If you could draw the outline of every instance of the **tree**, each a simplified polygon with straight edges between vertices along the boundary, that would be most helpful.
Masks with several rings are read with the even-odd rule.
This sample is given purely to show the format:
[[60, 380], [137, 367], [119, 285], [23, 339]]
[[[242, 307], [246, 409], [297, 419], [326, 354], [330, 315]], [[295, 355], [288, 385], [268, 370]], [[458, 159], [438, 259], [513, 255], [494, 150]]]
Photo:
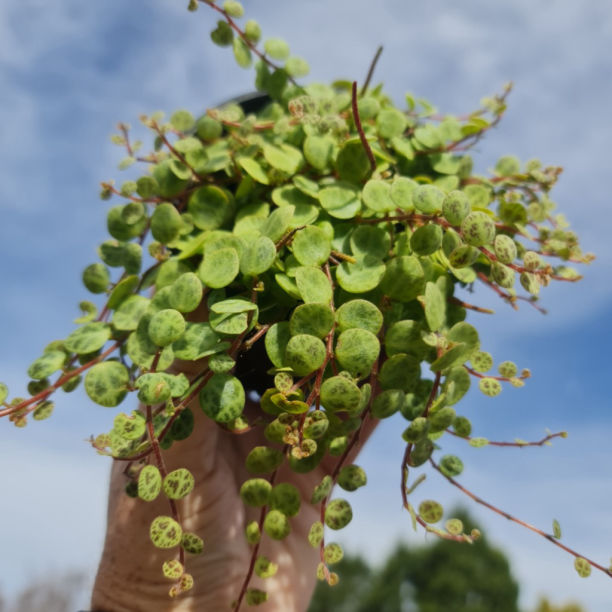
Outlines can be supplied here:
[[575, 603], [569, 603], [558, 606], [551, 604], [547, 598], [542, 598], [539, 602], [535, 612], [584, 612], [584, 610], [579, 604]]
[[[101, 199], [121, 198], [106, 217], [110, 238], [99, 246], [100, 261], [86, 267], [82, 282], [92, 294], [105, 296], [101, 304], [82, 302], [84, 314], [72, 334], [47, 346], [28, 369], [30, 398], [8, 398], [8, 388], [0, 386], [1, 413], [19, 427], [51, 416], [55, 390], [72, 391], [84, 376], [85, 391], [94, 403], [113, 409], [134, 393], [142, 407], [115, 415], [110, 431], [91, 438], [93, 449], [114, 459], [109, 537], [100, 580], [111, 580], [112, 566], [133, 561], [116, 555], [116, 541], [136, 537], [132, 525], [144, 525], [154, 549], [142, 562], [145, 573], [154, 564], [159, 577], [154, 586], [174, 596], [207, 593], [206, 584], [194, 588], [193, 568], [208, 576], [196, 555], [207, 555], [202, 534], [214, 540], [226, 531], [233, 540], [226, 545], [244, 565], [242, 580], [233, 574], [236, 604], [265, 602], [269, 594], [250, 581], [273, 576], [278, 564], [261, 552], [271, 542], [281, 542], [297, 577], [300, 562], [319, 559], [317, 574], [331, 585], [339, 578], [329, 567], [340, 554], [338, 545], [326, 544], [325, 527], [336, 531], [350, 522], [353, 511], [347, 498], [330, 498], [334, 484], [349, 492], [367, 484], [365, 471], [354, 463], [360, 446], [381, 419], [402, 415], [406, 449], [402, 464], [402, 504], [421, 527], [447, 540], [474, 542], [479, 534], [453, 519], [441, 524], [444, 509], [433, 499], [413, 501], [419, 482], [416, 469], [429, 462], [455, 486], [464, 465], [456, 455], [437, 455], [444, 435], [454, 435], [477, 447], [490, 442], [471, 435], [471, 422], [455, 410], [473, 381], [486, 396], [494, 397], [506, 386], [522, 387], [530, 372], [503, 360], [492, 373], [493, 357], [481, 347], [477, 329], [464, 320], [470, 310], [483, 310], [460, 297], [461, 289], [481, 281], [514, 307], [520, 299], [534, 304], [541, 289], [554, 281], [576, 281], [579, 277], [566, 261], [588, 262], [574, 234], [552, 218], [548, 194], [561, 170], [507, 156], [500, 159], [490, 177], [473, 174], [469, 149], [503, 118], [509, 87], [464, 119], [434, 117], [430, 103], [407, 98], [407, 109], [398, 109], [379, 87], [370, 87], [371, 71], [359, 88], [357, 82], [304, 87], [297, 81], [309, 71], [305, 60], [290, 56], [288, 43], [269, 37], [259, 49], [260, 28], [253, 20], [238, 26], [244, 8], [237, 2], [190, 1], [191, 11], [203, 4], [221, 16], [210, 37], [216, 45], [231, 46], [237, 63], [246, 68], [257, 55], [256, 86], [265, 93], [266, 107], [252, 112], [235, 103], [197, 117], [181, 108], [166, 121], [158, 114], [141, 118], [153, 141], [152, 151], [142, 154], [128, 127], [121, 123], [113, 140], [126, 150], [121, 169], [147, 164], [117, 188], [111, 180], [102, 184]], [[196, 522], [201, 498], [219, 499], [224, 494], [225, 504], [212, 521]], [[572, 551], [580, 575], [588, 575], [593, 564]], [[208, 449], [215, 470], [206, 468], [195, 450]], [[308, 555], [291, 554], [298, 540], [310, 548]], [[533, 445], [564, 435], [560, 431]]]

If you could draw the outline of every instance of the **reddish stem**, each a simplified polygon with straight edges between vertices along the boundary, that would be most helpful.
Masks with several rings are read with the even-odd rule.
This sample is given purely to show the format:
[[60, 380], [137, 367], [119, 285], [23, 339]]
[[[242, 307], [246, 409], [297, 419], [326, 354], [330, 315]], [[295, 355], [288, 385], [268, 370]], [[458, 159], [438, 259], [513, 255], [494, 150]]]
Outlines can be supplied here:
[[363, 130], [358, 110], [357, 97], [357, 82], [353, 80], [352, 87], [352, 109], [354, 122], [362, 144], [369, 160], [372, 172], [374, 172], [376, 168], [376, 162], [372, 151]]
[[60, 376], [54, 384], [35, 395], [19, 403], [4, 410], [0, 410], [0, 417], [12, 414], [46, 398], [65, 383], [104, 359], [121, 345], [124, 341], [118, 341], [104, 352], [79, 368], [70, 371]]
[[485, 501], [464, 487], [451, 477], [443, 474], [438, 465], [430, 458], [429, 460], [432, 466], [454, 486], [476, 502], [486, 507], [505, 518], [522, 526], [536, 533], [577, 558], [583, 558], [592, 566], [603, 572], [610, 577], [612, 577], [612, 571], [605, 567], [587, 558], [570, 548], [560, 543], [552, 534], [548, 534], [536, 527], [522, 520], [517, 518]]
[[[530, 446], [533, 447], [537, 447], [545, 445], [549, 441], [557, 437], [563, 438], [567, 437], [567, 432], [559, 432], [550, 434], [538, 441], [526, 442], [487, 441], [487, 445], [501, 447], [514, 447], [521, 448]], [[446, 432], [454, 436], [464, 439], [469, 442], [473, 438], [469, 436], [462, 436], [450, 429], [447, 429]]]

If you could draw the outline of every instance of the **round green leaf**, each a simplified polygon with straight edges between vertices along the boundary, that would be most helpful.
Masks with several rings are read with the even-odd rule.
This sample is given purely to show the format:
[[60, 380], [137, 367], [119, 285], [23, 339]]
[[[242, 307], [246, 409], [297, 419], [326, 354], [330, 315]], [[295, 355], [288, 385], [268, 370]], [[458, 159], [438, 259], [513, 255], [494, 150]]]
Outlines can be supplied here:
[[243, 483], [240, 489], [240, 495], [244, 503], [250, 506], [259, 507], [267, 505], [272, 487], [268, 480], [261, 478], [252, 478]]
[[442, 206], [443, 214], [446, 220], [451, 224], [458, 227], [469, 213], [471, 208], [468, 198], [464, 192], [457, 190], [453, 190], [445, 196]]
[[[305, 194], [296, 187], [292, 185], [285, 185], [275, 189], [272, 193], [272, 200], [278, 207], [293, 206], [294, 208], [293, 216], [289, 227], [293, 228], [313, 223], [318, 217], [320, 210], [318, 203], [313, 197]], [[294, 180], [305, 177], [297, 175]]]
[[364, 204], [371, 210], [378, 212], [386, 212], [394, 210], [396, 206], [391, 197], [391, 184], [381, 179], [371, 179], [364, 186], [361, 197]]
[[360, 390], [353, 381], [343, 376], [332, 376], [324, 381], [321, 386], [320, 395], [321, 403], [327, 411], [334, 412], [343, 411], [352, 412], [359, 408], [361, 401], [361, 395]]
[[378, 357], [380, 352], [380, 344], [378, 338], [371, 332], [367, 330], [359, 328], [351, 328], [344, 331], [339, 335], [335, 351], [335, 356], [342, 368], [349, 371], [354, 377], [361, 378], [369, 374], [372, 366]]
[[[152, 365], [154, 359], [158, 348], [150, 339], [148, 329], [152, 314], [145, 313], [141, 318], [135, 331], [130, 334], [127, 343], [127, 352], [131, 360], [137, 365], [143, 368], [149, 369]], [[163, 371], [171, 364], [174, 359], [173, 347], [169, 345], [162, 350], [158, 363], [158, 368]]]
[[423, 185], [418, 185], [412, 194], [412, 199], [414, 206], [418, 211], [429, 214], [441, 211], [444, 200], [446, 196], [444, 192], [434, 185], [425, 184]]
[[574, 565], [575, 569], [579, 576], [584, 578], [590, 576], [591, 572], [591, 565], [588, 560], [582, 557], [576, 557], [574, 561]]
[[396, 206], [406, 211], [410, 211], [414, 210], [413, 193], [418, 185], [415, 181], [407, 177], [396, 176], [391, 186], [391, 190], [390, 195], [393, 202]]
[[373, 304], [367, 300], [359, 299], [355, 299], [344, 303], [336, 312], [336, 321], [340, 332], [352, 328], [363, 328], [377, 335], [383, 323], [383, 316], [381, 311]]
[[64, 342], [64, 346], [68, 351], [81, 354], [93, 353], [103, 347], [106, 342], [110, 337], [111, 333], [109, 326], [105, 323], [101, 322], [92, 322], [84, 325], [76, 329], [68, 336]]
[[267, 185], [271, 182], [260, 163], [249, 157], [239, 157], [236, 161], [255, 182]]
[[[135, 222], [129, 223], [126, 219], [125, 210], [126, 206], [119, 205], [110, 209], [107, 216], [107, 228], [111, 236], [116, 239], [122, 241], [130, 240], [140, 235], [146, 227], [146, 219], [144, 216], [144, 209]], [[140, 204], [142, 207], [142, 203], [133, 202], [132, 204]], [[129, 213], [126, 215], [129, 217]]]
[[341, 529], [350, 523], [352, 519], [352, 509], [349, 502], [343, 499], [334, 499], [326, 507], [324, 519], [327, 526], [332, 529], [337, 530]]
[[446, 301], [445, 297], [436, 284], [431, 282], [427, 282], [425, 290], [425, 304], [424, 302], [426, 320], [431, 331], [437, 331], [444, 325], [446, 318]]
[[460, 475], [463, 470], [463, 463], [460, 458], [454, 455], [444, 455], [440, 460], [439, 464], [441, 472], [445, 475], [450, 477], [454, 477]]
[[455, 367], [447, 371], [443, 387], [446, 399], [446, 404], [453, 405], [457, 403], [467, 392], [471, 385], [471, 376], [464, 367], [461, 366]]
[[262, 234], [274, 242], [280, 240], [292, 224], [293, 215], [295, 207], [291, 205], [284, 206], [281, 206], [272, 211], [263, 224], [261, 228]]
[[452, 267], [458, 269], [470, 266], [478, 259], [480, 252], [477, 248], [469, 245], [459, 245], [448, 255], [449, 262]]
[[191, 215], [195, 226], [199, 229], [206, 230], [213, 230], [220, 227], [231, 218], [234, 212], [234, 203], [230, 193], [216, 186], [211, 185], [199, 188], [192, 193], [188, 201], [188, 211]]
[[432, 254], [439, 249], [442, 245], [443, 232], [441, 227], [434, 223], [429, 223], [416, 229], [412, 235], [410, 241], [410, 246], [415, 253], [422, 256]]
[[183, 535], [181, 525], [170, 517], [166, 516], [157, 516], [152, 522], [150, 528], [150, 537], [154, 545], [159, 548], [165, 549], [174, 547], [180, 544]]
[[194, 128], [195, 123], [195, 119], [189, 111], [182, 109], [176, 111], [171, 115], [170, 120], [171, 125], [177, 130], [183, 132], [189, 131]]
[[139, 282], [139, 277], [136, 275], [131, 275], [124, 278], [115, 285], [108, 299], [107, 306], [111, 310], [117, 309], [121, 303], [131, 295], [137, 287]]
[[375, 418], [381, 419], [389, 417], [402, 409], [405, 401], [405, 393], [400, 389], [386, 389], [377, 395], [372, 402], [371, 411], [371, 415]]
[[493, 243], [495, 238], [496, 230], [494, 222], [487, 214], [479, 211], [475, 211], [467, 215], [464, 219], [461, 225], [462, 236], [468, 245], [477, 246], [484, 246]]
[[107, 290], [110, 280], [110, 275], [106, 266], [101, 263], [95, 263], [86, 267], [82, 276], [83, 283], [89, 291], [95, 294], [102, 293]]
[[[371, 173], [370, 163], [367, 155], [360, 140], [348, 140], [341, 148], [338, 154], [336, 162], [336, 167], [339, 175], [342, 180], [359, 184]], [[326, 207], [322, 201], [322, 206]]]
[[235, 59], [238, 65], [243, 68], [249, 68], [252, 63], [252, 58], [250, 49], [243, 39], [239, 37], [234, 37], [233, 41], [233, 50]]
[[153, 237], [162, 244], [166, 244], [178, 238], [182, 226], [182, 222], [180, 214], [174, 205], [169, 203], [162, 203], [157, 205], [151, 217], [150, 226]]
[[269, 507], [274, 510], [278, 510], [288, 517], [292, 517], [298, 514], [301, 503], [301, 497], [299, 491], [294, 485], [287, 483], [280, 483], [272, 488], [269, 500]]
[[195, 361], [204, 357], [211, 355], [228, 347], [227, 343], [221, 343], [218, 335], [207, 322], [201, 323], [193, 323], [189, 322], [183, 335], [173, 343], [172, 347], [177, 358], [186, 360]]
[[310, 67], [308, 63], [304, 58], [292, 56], [287, 59], [285, 65], [285, 69], [287, 73], [291, 76], [295, 78], [300, 78], [308, 75], [310, 71]]
[[182, 336], [185, 330], [186, 326], [185, 320], [179, 311], [172, 309], [163, 309], [154, 314], [151, 318], [148, 328], [149, 336], [154, 343], [159, 346], [166, 346], [172, 343]]
[[240, 271], [247, 276], [257, 276], [268, 270], [273, 264], [276, 258], [277, 254], [276, 248], [274, 243], [268, 236], [260, 236], [248, 244], [240, 259]]
[[291, 316], [289, 323], [291, 335], [304, 334], [308, 334], [320, 338], [324, 338], [331, 331], [334, 321], [334, 315], [330, 307], [326, 304], [312, 302], [300, 305], [295, 309]]
[[495, 254], [499, 262], [505, 264], [513, 262], [517, 256], [517, 249], [515, 241], [509, 236], [500, 234], [495, 237], [494, 244], [494, 248]]
[[368, 225], [361, 225], [351, 232], [350, 237], [350, 244], [353, 255], [360, 259], [369, 256], [378, 259], [383, 259], [388, 256], [391, 245], [391, 239], [388, 232], [379, 227]]
[[163, 198], [171, 199], [183, 191], [188, 186], [188, 180], [180, 178], [172, 171], [173, 160], [165, 160], [155, 166], [153, 170], [153, 177], [157, 183], [157, 193]]
[[302, 156], [300, 151], [288, 144], [283, 144], [276, 146], [267, 143], [263, 145], [263, 154], [265, 159], [271, 167], [276, 169], [288, 175], [295, 174], [302, 162]]
[[180, 413], [173, 423], [170, 430], [170, 434], [173, 440], [177, 440], [178, 441], [183, 440], [189, 437], [193, 431], [194, 427], [194, 415], [190, 408], [185, 408]]
[[283, 453], [277, 449], [271, 448], [264, 446], [255, 446], [249, 453], [245, 461], [247, 471], [254, 474], [260, 474], [271, 473], [282, 464], [284, 457]]
[[201, 302], [203, 294], [203, 288], [202, 283], [196, 274], [192, 272], [187, 272], [178, 277], [170, 287], [169, 301], [172, 308], [182, 313], [188, 313], [194, 311]]
[[319, 266], [323, 264], [328, 260], [331, 250], [331, 242], [327, 235], [321, 228], [311, 225], [305, 227], [297, 232], [293, 240], [293, 253], [298, 262], [305, 266]]
[[443, 515], [443, 509], [441, 505], [437, 502], [432, 500], [425, 500], [419, 504], [418, 511], [419, 516], [426, 522], [430, 524], [436, 523], [440, 521]]
[[53, 350], [46, 352], [32, 363], [29, 367], [27, 371], [28, 376], [33, 379], [38, 380], [44, 379], [55, 372], [63, 368], [66, 358], [66, 353], [62, 351]]
[[34, 410], [32, 414], [32, 418], [37, 421], [41, 421], [46, 419], [50, 417], [54, 409], [54, 402], [47, 400], [37, 403], [35, 410]]
[[268, 357], [275, 367], [281, 367], [285, 365], [285, 352], [287, 344], [291, 337], [290, 325], [285, 320], [272, 325], [268, 330], [265, 336], [265, 346]]
[[278, 38], [270, 38], [264, 41], [264, 49], [267, 55], [273, 59], [280, 60], [286, 60], [289, 56], [289, 46], [285, 40]]
[[202, 409], [211, 419], [221, 423], [226, 423], [240, 416], [242, 413], [245, 403], [245, 393], [241, 382], [235, 377], [228, 374], [219, 373], [212, 376], [212, 377], [200, 392], [199, 397], [199, 402]]
[[407, 120], [404, 114], [395, 108], [385, 108], [378, 113], [376, 121], [377, 128], [379, 135], [383, 138], [389, 139], [397, 136], [401, 136], [407, 126]]
[[354, 491], [367, 484], [367, 477], [365, 471], [360, 467], [356, 465], [347, 465], [340, 470], [337, 481], [339, 486], [348, 491]]
[[414, 387], [420, 375], [420, 361], [413, 356], [402, 353], [397, 353], [388, 358], [382, 365], [378, 378], [383, 389], [398, 388], [407, 391]]
[[283, 513], [278, 510], [273, 509], [266, 514], [263, 525], [264, 530], [269, 537], [275, 540], [281, 540], [288, 536], [291, 530], [288, 518]]
[[341, 219], [348, 219], [353, 218], [357, 215], [361, 208], [361, 202], [359, 196], [359, 190], [349, 183], [339, 182], [322, 189], [317, 194], [321, 205], [328, 213], [330, 216]]
[[392, 299], [405, 302], [415, 299], [417, 296], [422, 294], [425, 287], [425, 275], [422, 267], [417, 257], [413, 256], [399, 256], [389, 261], [386, 266], [386, 271], [380, 285], [380, 287], [385, 294]]
[[295, 280], [299, 291], [304, 302], [312, 302], [329, 303], [332, 298], [332, 288], [329, 280], [321, 269], [311, 266], [304, 266], [297, 269], [295, 275]]
[[331, 160], [334, 147], [334, 141], [330, 136], [326, 135], [311, 134], [306, 137], [303, 145], [304, 155], [308, 163], [316, 169], [321, 171], [326, 169]]
[[489, 397], [494, 397], [501, 393], [502, 389], [501, 383], [497, 380], [490, 377], [486, 377], [479, 380], [479, 388], [483, 394]]
[[112, 407], [119, 405], [124, 398], [127, 392], [127, 386], [129, 382], [129, 374], [127, 368], [121, 363], [114, 361], [108, 361], [95, 364], [86, 374], [84, 383], [86, 392], [90, 399], [101, 406]]
[[386, 267], [382, 260], [378, 258], [367, 255], [362, 259], [359, 259], [356, 263], [344, 262], [336, 268], [336, 278], [339, 285], [346, 291], [350, 293], [364, 293], [377, 287], [385, 275], [386, 271]]
[[239, 272], [240, 268], [240, 263], [238, 254], [234, 248], [228, 247], [211, 252], [206, 255], [198, 269], [198, 276], [206, 286], [213, 288], [221, 288], [227, 286], [235, 279]]
[[489, 371], [493, 366], [493, 358], [491, 354], [487, 352], [483, 351], [477, 351], [472, 355], [470, 359], [473, 369], [477, 372], [484, 373]]
[[141, 318], [147, 310], [151, 300], [139, 295], [135, 294], [130, 296], [122, 302], [114, 314], [112, 321], [114, 328], [120, 331], [131, 331], [136, 329]]
[[148, 405], [158, 404], [167, 401], [171, 396], [171, 386], [162, 373], [145, 373], [136, 380], [135, 385], [139, 390], [138, 397], [141, 402]]
[[326, 356], [326, 349], [324, 343], [317, 337], [306, 334], [298, 334], [290, 338], [285, 349], [284, 364], [290, 367], [299, 376], [305, 376], [315, 371], [322, 366]]
[[152, 465], [146, 465], [140, 472], [138, 480], [138, 497], [148, 502], [152, 501], [157, 498], [161, 490], [162, 478], [158, 468]]
[[163, 481], [163, 490], [165, 495], [170, 499], [174, 499], [175, 500], [184, 498], [193, 490], [194, 484], [194, 478], [190, 471], [185, 468], [179, 468], [167, 474]]
[[456, 417], [455, 410], [449, 406], [445, 406], [431, 413], [429, 417], [429, 422], [430, 432], [438, 432], [447, 429], [454, 421]]
[[146, 422], [144, 417], [139, 411], [132, 411], [131, 416], [120, 412], [115, 418], [113, 424], [113, 430], [122, 438], [129, 440], [135, 440], [141, 437], [146, 432]]
[[[247, 300], [234, 299], [216, 303], [212, 306], [209, 315], [209, 320], [212, 328], [218, 333], [230, 335], [237, 335], [242, 333], [255, 324], [258, 317], [258, 313], [256, 305]], [[250, 311], [254, 311], [250, 318]]]

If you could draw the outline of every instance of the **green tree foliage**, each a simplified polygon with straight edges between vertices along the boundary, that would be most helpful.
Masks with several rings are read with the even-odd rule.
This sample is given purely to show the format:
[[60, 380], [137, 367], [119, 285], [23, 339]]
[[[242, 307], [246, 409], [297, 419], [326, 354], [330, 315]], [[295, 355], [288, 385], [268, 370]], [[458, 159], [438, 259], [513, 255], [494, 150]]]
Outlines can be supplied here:
[[570, 602], [565, 604], [559, 605], [555, 605], [549, 602], [548, 598], [544, 598], [539, 601], [537, 608], [533, 612], [587, 612], [580, 605], [574, 602]]

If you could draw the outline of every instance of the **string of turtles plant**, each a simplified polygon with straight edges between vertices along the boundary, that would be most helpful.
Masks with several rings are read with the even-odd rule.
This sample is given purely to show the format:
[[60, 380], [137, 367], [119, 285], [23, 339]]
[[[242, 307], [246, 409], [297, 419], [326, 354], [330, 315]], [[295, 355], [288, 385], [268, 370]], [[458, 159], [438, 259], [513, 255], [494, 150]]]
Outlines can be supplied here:
[[[465, 320], [467, 311], [492, 313], [459, 298], [457, 290], [483, 283], [515, 309], [521, 299], [538, 308], [538, 292], [552, 281], [572, 282], [581, 278], [567, 262], [590, 262], [548, 194], [562, 170], [533, 160], [523, 164], [513, 156], [501, 157], [490, 176], [473, 175], [470, 148], [503, 118], [510, 86], [465, 117], [439, 116], [429, 102], [406, 95], [406, 109], [398, 109], [380, 86], [369, 85], [375, 62], [358, 92], [356, 82], [301, 86], [295, 81], [309, 72], [306, 61], [291, 56], [284, 40], [269, 38], [259, 47], [261, 29], [254, 20], [238, 25], [244, 9], [238, 2], [189, 1], [190, 11], [204, 3], [221, 16], [211, 36], [215, 44], [232, 47], [237, 64], [248, 68], [256, 55], [256, 87], [271, 99], [262, 113], [246, 115], [236, 103], [209, 111], [197, 119], [180, 109], [165, 122], [161, 114], [141, 117], [155, 140], [152, 152], [142, 155], [124, 123], [112, 140], [127, 150], [119, 168], [142, 164], [143, 174], [119, 185], [103, 182], [101, 197], [121, 200], [107, 212], [109, 239], [97, 247], [100, 261], [85, 268], [82, 282], [91, 293], [106, 297], [100, 312], [91, 301], [80, 302], [83, 315], [68, 338], [50, 343], [28, 369], [30, 397], [9, 400], [6, 385], [0, 385], [1, 413], [19, 427], [51, 416], [54, 391], [73, 391], [83, 378], [86, 394], [98, 405], [114, 408], [136, 393], [142, 407], [115, 415], [112, 430], [90, 440], [96, 451], [128, 464], [126, 493], [148, 502], [163, 494], [168, 498], [168, 515], [155, 517], [149, 529], [153, 546], [169, 550], [161, 571], [172, 582], [171, 597], [192, 588], [188, 554], [205, 554], [203, 539], [182, 529], [178, 502], [192, 491], [195, 479], [186, 467], [167, 473], [163, 451], [192, 435], [194, 418], [188, 405], [195, 397], [206, 415], [226, 430], [238, 433], [253, 427], [264, 427], [268, 445], [253, 447], [245, 462], [252, 476], [239, 490], [245, 504], [261, 508], [260, 520], [247, 525], [245, 535], [254, 552], [234, 608], [267, 600], [266, 592], [249, 586], [253, 572], [264, 578], [275, 573], [276, 563], [258, 555], [260, 538], [284, 539], [300, 506], [300, 494], [292, 484], [275, 482], [278, 467], [286, 463], [299, 474], [313, 469], [326, 454], [338, 458], [334, 468], [314, 490], [310, 503], [320, 506], [320, 521], [313, 524], [307, 539], [321, 552], [317, 576], [333, 585], [339, 578], [329, 567], [343, 556], [338, 544], [326, 542], [324, 529], [339, 530], [352, 520], [351, 504], [344, 498], [329, 499], [334, 484], [349, 492], [366, 484], [365, 470], [346, 461], [367, 421], [397, 416], [407, 421], [402, 436], [407, 445], [401, 467], [401, 496], [414, 524], [447, 539], [472, 542], [478, 532], [465, 533], [460, 520], [451, 518], [441, 528], [443, 509], [437, 501], [410, 502], [422, 478], [416, 469], [428, 463], [478, 502], [540, 534], [575, 557], [576, 571], [586, 577], [594, 567], [612, 576], [610, 570], [561, 544], [556, 520], [551, 535], [508, 515], [466, 490], [456, 479], [464, 467], [459, 456], [439, 455], [444, 434], [462, 437], [472, 446], [541, 446], [566, 433], [551, 433], [538, 442], [494, 442], [471, 435], [472, 423], [455, 408], [474, 382], [487, 397], [499, 395], [503, 386], [522, 387], [530, 372], [504, 360], [493, 374], [493, 357], [481, 348], [477, 329]], [[259, 398], [260, 416], [250, 423], [243, 414], [246, 390], [235, 372], [237, 358], [263, 342], [272, 383]], [[175, 359], [198, 363], [198, 372], [190, 377], [169, 371]], [[203, 302], [206, 306], [206, 321], [189, 317]]]

